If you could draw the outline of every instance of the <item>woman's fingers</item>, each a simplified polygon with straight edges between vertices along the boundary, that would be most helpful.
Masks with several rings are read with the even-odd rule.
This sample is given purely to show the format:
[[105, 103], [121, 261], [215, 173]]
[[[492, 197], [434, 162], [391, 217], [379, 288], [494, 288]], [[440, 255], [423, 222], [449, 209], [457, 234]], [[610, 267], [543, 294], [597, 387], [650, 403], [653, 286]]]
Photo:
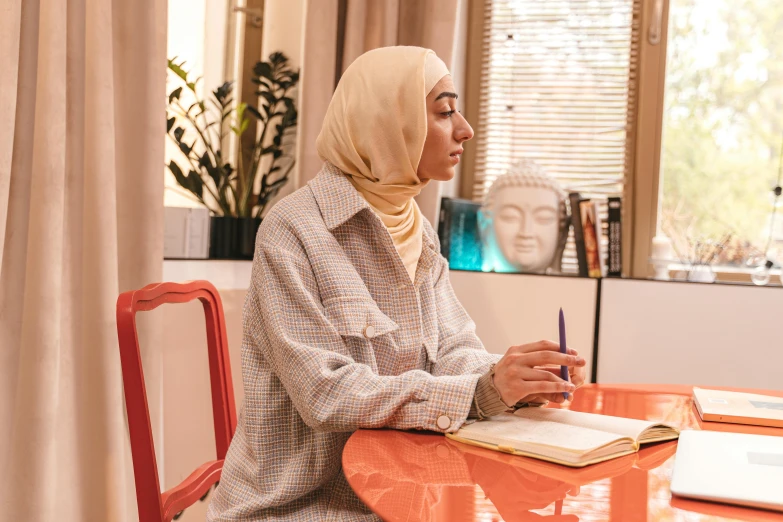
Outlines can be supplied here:
[[[569, 370], [569, 379], [575, 386], [579, 387], [583, 385], [585, 381], [585, 377], [582, 368], [570, 367]], [[558, 377], [560, 376], [560, 367], [542, 367], [536, 369], [540, 371], [544, 371], [552, 374]]]
[[[511, 347], [495, 367], [494, 383], [503, 401], [509, 404], [529, 395], [539, 395], [552, 402], [563, 402], [563, 393], [571, 394], [583, 381], [574, 370], [585, 366], [586, 362], [576, 350], [568, 349], [566, 353], [560, 353], [558, 343], [544, 340], [534, 343]], [[569, 366], [569, 380], [574, 382], [566, 382], [560, 378], [560, 366]], [[548, 365], [555, 368], [544, 368]]]
[[548, 381], [528, 381], [524, 383], [525, 393], [521, 394], [521, 396], [534, 395], [551, 394], [567, 392], [570, 393], [574, 391], [575, 387], [573, 384], [562, 381], [558, 382]]
[[[560, 352], [560, 344], [553, 341], [547, 340], [542, 340], [537, 342], [514, 346], [510, 347], [507, 351], [509, 353], [529, 353], [539, 351], [549, 351]], [[567, 348], [567, 354], [570, 355], [578, 356], [579, 354], [577, 350], [571, 348]]]
[[585, 381], [585, 373], [583, 369], [580, 371], [575, 371], [570, 374], [570, 380], [578, 387], [583, 385]]
[[559, 352], [549, 351], [536, 351], [519, 355], [517, 359], [518, 363], [529, 367], [549, 365], [578, 366], [584, 366], [586, 363], [582, 357], [571, 355], [563, 354]]
[[559, 352], [559, 344], [552, 341], [544, 340], [533, 343], [530, 343], [522, 345], [510, 347], [508, 351], [514, 353], [529, 353], [539, 351], [550, 351]]
[[522, 399], [522, 402], [537, 403], [544, 403], [549, 402], [558, 403], [563, 403], [565, 399], [562, 392], [558, 393], [536, 395], [532, 395]]
[[525, 368], [520, 373], [521, 378], [525, 381], [541, 381], [562, 382], [566, 382], [558, 375], [560, 374], [552, 371], [548, 368]]

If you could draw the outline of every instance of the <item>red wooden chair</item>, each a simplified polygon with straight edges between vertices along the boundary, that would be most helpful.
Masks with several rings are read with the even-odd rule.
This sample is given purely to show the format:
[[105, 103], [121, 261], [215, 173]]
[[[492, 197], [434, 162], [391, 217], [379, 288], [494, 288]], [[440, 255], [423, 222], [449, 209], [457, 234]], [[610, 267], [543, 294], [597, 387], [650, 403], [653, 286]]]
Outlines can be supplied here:
[[[169, 522], [187, 507], [206, 496], [213, 484], [219, 481], [225, 457], [236, 427], [236, 415], [225, 323], [221, 299], [215, 287], [207, 281], [191, 281], [186, 283], [159, 283], [149, 285], [141, 289], [122, 293], [117, 299], [117, 325], [126, 405], [130, 435], [139, 520], [145, 522]], [[211, 388], [217, 459], [201, 465], [181, 483], [165, 492], [161, 492], [153, 441], [135, 318], [137, 311], [150, 311], [165, 303], [185, 303], [199, 298], [203, 305], [206, 321]]]

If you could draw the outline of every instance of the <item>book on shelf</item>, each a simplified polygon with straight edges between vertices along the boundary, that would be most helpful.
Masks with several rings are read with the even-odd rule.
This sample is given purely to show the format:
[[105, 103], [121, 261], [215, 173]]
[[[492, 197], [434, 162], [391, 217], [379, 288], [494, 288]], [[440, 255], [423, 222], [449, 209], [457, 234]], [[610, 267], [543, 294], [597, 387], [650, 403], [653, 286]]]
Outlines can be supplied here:
[[164, 259], [205, 259], [209, 257], [210, 221], [209, 210], [205, 208], [173, 207], [165, 206], [164, 211]]
[[522, 408], [513, 413], [506, 413], [463, 426], [456, 433], [445, 434], [449, 439], [506, 453], [530, 457], [571, 467], [582, 467], [636, 453], [643, 444], [679, 438], [679, 430], [670, 424], [654, 421], [640, 420], [552, 408]]
[[607, 199], [608, 209], [608, 244], [607, 267], [607, 277], [622, 277], [622, 202], [620, 197], [611, 197]]
[[478, 224], [478, 213], [482, 204], [473, 201], [462, 199], [443, 197], [441, 203], [438, 227], [438, 232], [441, 248], [441, 254], [448, 260], [450, 269], [481, 271], [482, 266], [482, 248]]
[[580, 203], [582, 200], [580, 193], [572, 191], [569, 195], [569, 201], [571, 218], [571, 222], [573, 229], [573, 234], [577, 258], [579, 275], [582, 277], [588, 277], [588, 268], [586, 256], [583, 232], [580, 208]]
[[599, 278], [603, 276], [603, 267], [601, 251], [602, 225], [596, 202], [590, 199], [584, 199], [579, 202], [579, 206], [587, 267], [587, 276], [592, 277]]

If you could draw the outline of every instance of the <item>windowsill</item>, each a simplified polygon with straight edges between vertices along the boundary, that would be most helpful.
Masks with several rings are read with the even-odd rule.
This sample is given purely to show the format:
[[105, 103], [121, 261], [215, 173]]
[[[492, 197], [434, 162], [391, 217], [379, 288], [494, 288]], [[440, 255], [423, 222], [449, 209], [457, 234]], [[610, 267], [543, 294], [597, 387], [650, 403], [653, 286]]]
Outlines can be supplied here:
[[252, 264], [250, 260], [189, 259], [188, 259], [163, 259], [163, 280], [177, 282], [193, 280], [206, 280], [213, 284], [218, 290], [247, 290], [250, 284]]
[[[758, 286], [753, 283], [750, 276], [750, 272], [742, 269], [730, 267], [721, 267], [714, 269], [717, 277], [713, 283], [694, 281], [688, 281], [683, 273], [688, 271], [684, 265], [670, 264], [670, 279], [656, 279], [651, 276], [646, 278], [636, 277], [606, 277], [600, 278], [606, 280], [645, 281], [651, 281], [667, 283], [710, 284], [745, 286]], [[590, 280], [599, 278], [583, 277], [573, 273], [545, 274], [521, 272], [485, 272], [477, 270], [450, 268], [450, 272], [461, 272], [482, 273], [504, 275], [549, 277], [579, 279]], [[760, 286], [773, 287], [783, 287], [780, 281], [781, 269], [774, 269], [769, 272], [771, 273], [770, 281], [765, 285]], [[677, 275], [682, 272], [682, 276]]]
[[[163, 259], [163, 280], [178, 282], [192, 280], [209, 280], [218, 290], [247, 290], [250, 284], [252, 264], [250, 260], [187, 259], [186, 259]], [[683, 277], [676, 276], [680, 272], [686, 272], [687, 267], [683, 265], [671, 264], [670, 269], [671, 280], [656, 280], [652, 278], [630, 278], [626, 277], [618, 278], [614, 277], [603, 279], [653, 281], [698, 284], [718, 284], [755, 286], [752, 282], [748, 271], [739, 268], [727, 267], [720, 267], [715, 269], [717, 279], [712, 283], [703, 283], [692, 281], [688, 281]], [[588, 279], [594, 278], [582, 278], [576, 274], [567, 273], [561, 274], [542, 274], [505, 272], [501, 273], [454, 269], [449, 270], [455, 272], [490, 273], [504, 275], [554, 277], [563, 278]], [[783, 287], [780, 281], [781, 269], [772, 269], [770, 280], [765, 287]]]
[[[714, 283], [727, 284], [743, 284], [755, 286], [751, 278], [751, 271], [740, 267], [722, 266], [712, 268], [717, 277]], [[689, 266], [676, 263], [669, 264], [669, 272], [672, 281], [685, 281]], [[781, 283], [781, 270], [777, 268], [770, 269], [770, 281], [765, 285], [757, 285], [762, 286], [778, 287], [783, 286]]]

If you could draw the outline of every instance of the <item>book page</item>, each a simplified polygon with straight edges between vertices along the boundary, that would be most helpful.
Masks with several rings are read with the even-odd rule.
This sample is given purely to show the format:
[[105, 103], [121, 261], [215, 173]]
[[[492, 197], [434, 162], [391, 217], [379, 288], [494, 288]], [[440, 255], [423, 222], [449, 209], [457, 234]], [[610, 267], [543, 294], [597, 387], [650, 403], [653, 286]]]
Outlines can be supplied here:
[[575, 425], [571, 425], [539, 418], [530, 418], [509, 414], [502, 414], [485, 421], [479, 421], [461, 428], [455, 435], [468, 439], [514, 448], [521, 451], [537, 452], [547, 454], [543, 446], [581, 455], [625, 439], [630, 446], [632, 442], [619, 435]]
[[[539, 421], [544, 421], [587, 428], [632, 438], [633, 440], [638, 441], [643, 432], [649, 428], [663, 424], [655, 421], [633, 419], [559, 409], [549, 408], [524, 408], [516, 411], [514, 415], [523, 418]], [[673, 431], [667, 428], [666, 432]], [[643, 437], [647, 438], [658, 438], [656, 437]]]

